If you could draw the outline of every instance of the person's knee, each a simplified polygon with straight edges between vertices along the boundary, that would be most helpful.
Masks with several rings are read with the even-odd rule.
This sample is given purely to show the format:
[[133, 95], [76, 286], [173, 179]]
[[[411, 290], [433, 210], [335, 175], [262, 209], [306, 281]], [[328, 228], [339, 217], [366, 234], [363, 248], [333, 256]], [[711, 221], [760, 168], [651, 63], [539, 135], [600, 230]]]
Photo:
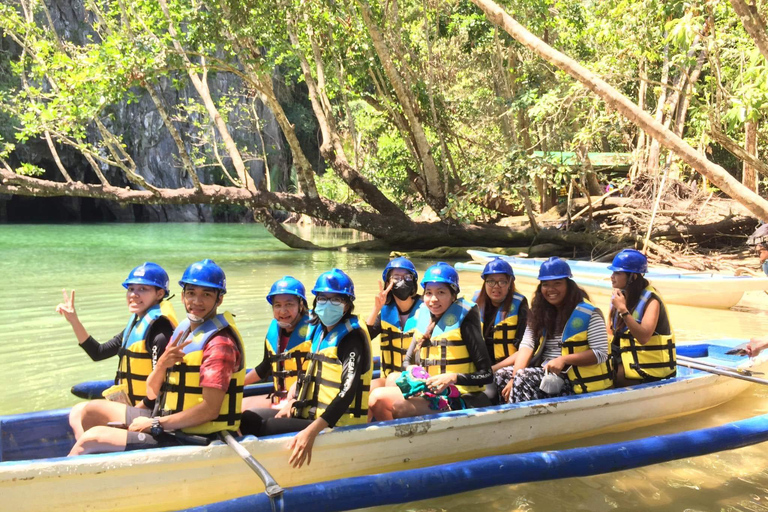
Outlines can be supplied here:
[[95, 453], [100, 445], [101, 446], [109, 440], [109, 427], [97, 426], [88, 430], [79, 438], [69, 455], [79, 455], [91, 453]]

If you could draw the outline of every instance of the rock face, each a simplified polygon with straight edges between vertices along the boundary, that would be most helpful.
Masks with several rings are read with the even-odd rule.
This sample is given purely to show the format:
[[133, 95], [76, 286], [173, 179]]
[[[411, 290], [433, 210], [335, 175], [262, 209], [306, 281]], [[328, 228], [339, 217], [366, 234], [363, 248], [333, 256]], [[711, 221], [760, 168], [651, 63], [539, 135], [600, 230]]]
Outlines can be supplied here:
[[[100, 200], [73, 198], [28, 198], [0, 196], [0, 221], [116, 221], [120, 222], [167, 221], [213, 221], [214, 217], [247, 220], [250, 216], [246, 211], [216, 212], [208, 205], [122, 205]], [[177, 148], [149, 94], [144, 89], [135, 89], [138, 101], [116, 105], [103, 121], [115, 134], [121, 134], [127, 151], [136, 163], [138, 172], [152, 185], [165, 188], [192, 187], [192, 182], [180, 162]], [[228, 115], [228, 127], [244, 158], [250, 174], [258, 184], [265, 176], [263, 140], [266, 147], [267, 163], [273, 176], [289, 177], [291, 166], [290, 152], [272, 112], [257, 99], [250, 97], [238, 78], [232, 74], [209, 74], [208, 85], [215, 100], [226, 94], [237, 94], [243, 99]], [[63, 39], [82, 45], [87, 36], [98, 37], [87, 22], [82, 0], [47, 0], [55, 27]], [[32, 163], [46, 170], [46, 178], [64, 181], [43, 139], [19, 146], [12, 160]], [[83, 155], [69, 147], [59, 147], [60, 157], [73, 179], [98, 184], [98, 179]], [[186, 104], [188, 98], [199, 100], [193, 86], [178, 90], [166, 81], [160, 84], [160, 91], [167, 110], [172, 116], [176, 111], [176, 106]], [[173, 121], [190, 153], [198, 142], [195, 128], [188, 122]], [[105, 165], [101, 170], [113, 186], [132, 186], [120, 170]], [[221, 173], [209, 165], [198, 169], [198, 175], [205, 184], [221, 179]], [[219, 153], [233, 175], [224, 147], [219, 138]], [[2, 45], [18, 56], [19, 49], [5, 39]], [[255, 109], [259, 120], [257, 124], [249, 108]], [[198, 121], [207, 126], [209, 119], [198, 117]], [[280, 100], [290, 102], [292, 98], [286, 96]], [[90, 138], [97, 140], [95, 130]], [[275, 90], [285, 90], [284, 85]], [[277, 86], [282, 80], [275, 80]]]

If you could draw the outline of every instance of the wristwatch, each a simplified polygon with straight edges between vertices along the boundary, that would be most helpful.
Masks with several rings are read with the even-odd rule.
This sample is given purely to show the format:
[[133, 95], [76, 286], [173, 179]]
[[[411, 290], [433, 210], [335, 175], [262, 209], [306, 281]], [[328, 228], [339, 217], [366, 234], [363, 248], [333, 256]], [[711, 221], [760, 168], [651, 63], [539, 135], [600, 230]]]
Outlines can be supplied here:
[[160, 417], [153, 417], [150, 429], [150, 434], [154, 437], [158, 436], [164, 432], [164, 429], [160, 422]]
[[626, 312], [620, 313], [620, 315], [622, 318], [628, 315], [630, 315], [630, 312], [628, 311], [624, 311]]

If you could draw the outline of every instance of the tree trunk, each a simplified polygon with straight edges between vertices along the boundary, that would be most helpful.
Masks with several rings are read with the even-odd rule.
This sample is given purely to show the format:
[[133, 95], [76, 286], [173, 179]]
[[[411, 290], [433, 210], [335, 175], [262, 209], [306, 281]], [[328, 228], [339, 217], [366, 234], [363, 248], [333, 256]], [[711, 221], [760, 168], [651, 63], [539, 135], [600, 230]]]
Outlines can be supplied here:
[[[751, 155], [757, 157], [757, 124], [753, 121], [747, 121], [745, 124], [745, 151]], [[746, 161], [743, 164], [742, 184], [746, 187], [757, 192], [757, 176], [756, 169]]]
[[483, 10], [491, 21], [501, 26], [513, 37], [556, 67], [566, 72], [592, 91], [634, 123], [658, 140], [671, 151], [675, 153], [687, 164], [707, 178], [727, 194], [738, 201], [759, 218], [768, 220], [768, 202], [741, 184], [722, 167], [709, 161], [683, 140], [654, 119], [614, 88], [577, 62], [554, 49], [537, 38], [513, 19], [501, 8], [491, 0], [471, 0]]
[[729, 0], [735, 11], [740, 18], [745, 29], [750, 36], [754, 41], [767, 63], [768, 61], [768, 35], [766, 26], [759, 13], [754, 5], [749, 5], [743, 0]]

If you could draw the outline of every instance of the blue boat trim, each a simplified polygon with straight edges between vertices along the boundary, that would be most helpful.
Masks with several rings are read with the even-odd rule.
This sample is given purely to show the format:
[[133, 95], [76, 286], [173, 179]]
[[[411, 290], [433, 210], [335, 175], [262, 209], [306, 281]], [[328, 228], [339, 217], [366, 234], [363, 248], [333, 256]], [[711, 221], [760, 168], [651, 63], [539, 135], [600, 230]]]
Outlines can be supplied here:
[[[282, 499], [281, 510], [294, 511], [332, 512], [417, 501], [497, 486], [547, 480], [588, 476], [630, 469], [653, 464], [729, 450], [768, 441], [768, 414], [722, 425], [721, 426], [618, 443], [556, 451], [548, 451], [496, 456], [405, 471], [343, 479], [285, 489]], [[272, 506], [266, 494], [258, 494], [188, 509], [188, 512], [231, 512], [247, 510], [272, 510]]]

